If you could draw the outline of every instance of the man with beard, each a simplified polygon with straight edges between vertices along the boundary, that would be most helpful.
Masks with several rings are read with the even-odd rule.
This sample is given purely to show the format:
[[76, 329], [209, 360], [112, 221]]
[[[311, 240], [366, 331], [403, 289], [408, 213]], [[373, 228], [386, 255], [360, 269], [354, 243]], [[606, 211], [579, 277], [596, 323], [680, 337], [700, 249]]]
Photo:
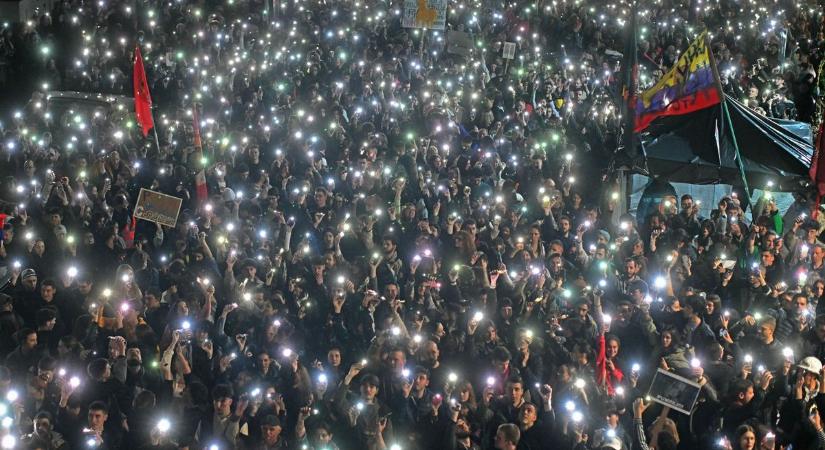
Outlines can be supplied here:
[[248, 447], [251, 450], [279, 450], [288, 448], [287, 442], [282, 433], [283, 429], [281, 422], [277, 416], [269, 414], [260, 422], [261, 434], [257, 441]]
[[126, 386], [134, 390], [147, 389], [157, 393], [163, 386], [164, 382], [161, 378], [158, 372], [154, 371], [147, 372], [142, 365], [142, 354], [140, 348], [131, 345], [126, 352]]
[[28, 268], [20, 273], [18, 281], [13, 275], [11, 282], [12, 288], [11, 294], [15, 301], [15, 308], [23, 318], [27, 325], [33, 326], [35, 322], [35, 315], [37, 311], [37, 306], [39, 298], [39, 292], [37, 291], [38, 277], [34, 269]]
[[63, 450], [68, 448], [68, 444], [60, 433], [53, 431], [53, 427], [54, 421], [51, 413], [47, 411], [39, 411], [33, 420], [33, 432], [22, 437], [20, 442], [26, 448], [46, 448], [52, 450]]

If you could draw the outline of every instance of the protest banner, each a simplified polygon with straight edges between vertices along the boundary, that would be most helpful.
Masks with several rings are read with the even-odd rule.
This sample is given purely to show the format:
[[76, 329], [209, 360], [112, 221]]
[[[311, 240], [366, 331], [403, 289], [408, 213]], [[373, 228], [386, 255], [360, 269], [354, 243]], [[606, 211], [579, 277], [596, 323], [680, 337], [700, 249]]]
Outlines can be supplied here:
[[420, 28], [438, 30], [442, 30], [446, 28], [447, 0], [405, 0], [402, 21], [402, 26], [406, 28]]
[[165, 226], [175, 227], [182, 203], [182, 199], [143, 188], [140, 191], [136, 204], [134, 214], [136, 218], [158, 223]]
[[701, 389], [700, 385], [690, 380], [659, 368], [652, 381], [648, 394], [649, 399], [656, 402], [669, 407], [684, 414], [690, 415]]

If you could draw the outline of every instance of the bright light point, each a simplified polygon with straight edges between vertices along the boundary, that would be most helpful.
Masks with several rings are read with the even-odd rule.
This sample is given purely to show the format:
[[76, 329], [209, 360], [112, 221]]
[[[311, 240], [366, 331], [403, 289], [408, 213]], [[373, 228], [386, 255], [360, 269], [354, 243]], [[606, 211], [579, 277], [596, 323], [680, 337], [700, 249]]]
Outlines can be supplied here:
[[158, 430], [162, 433], [164, 433], [168, 432], [171, 427], [171, 423], [168, 419], [162, 418], [164, 419], [160, 419], [157, 425]]

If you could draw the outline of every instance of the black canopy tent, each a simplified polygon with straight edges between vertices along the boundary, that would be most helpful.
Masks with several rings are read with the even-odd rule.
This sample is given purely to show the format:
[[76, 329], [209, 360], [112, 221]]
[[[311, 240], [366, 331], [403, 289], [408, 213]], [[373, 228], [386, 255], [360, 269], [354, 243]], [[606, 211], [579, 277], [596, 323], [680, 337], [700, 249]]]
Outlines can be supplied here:
[[[659, 118], [640, 137], [649, 176], [658, 177], [669, 181], [696, 184], [714, 184], [718, 183], [742, 186], [742, 175], [736, 160], [736, 148], [721, 106], [715, 106], [691, 114]], [[769, 180], [773, 182], [772, 191], [792, 191], [808, 182], [808, 172], [813, 154], [812, 134], [810, 125], [798, 122], [773, 119], [759, 115], [731, 97], [725, 95], [738, 146], [744, 162], [745, 175], [750, 189], [766, 186]]]

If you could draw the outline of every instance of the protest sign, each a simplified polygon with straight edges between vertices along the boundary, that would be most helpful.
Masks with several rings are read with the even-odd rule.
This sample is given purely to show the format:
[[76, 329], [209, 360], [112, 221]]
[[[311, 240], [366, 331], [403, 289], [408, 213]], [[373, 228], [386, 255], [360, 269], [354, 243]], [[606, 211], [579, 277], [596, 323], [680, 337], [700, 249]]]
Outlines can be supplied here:
[[178, 216], [182, 203], [182, 199], [143, 188], [140, 191], [136, 204], [134, 214], [136, 218], [158, 223], [165, 226], [174, 227], [176, 224]]
[[505, 42], [503, 46], [502, 57], [505, 59], [514, 59], [515, 52], [516, 48], [516, 44], [512, 42]]
[[662, 369], [658, 369], [647, 394], [650, 400], [654, 401], [684, 414], [690, 415], [701, 389], [700, 385], [692, 381]]
[[447, 5], [447, 0], [405, 0], [402, 21], [402, 26], [406, 28], [421, 28], [439, 30], [444, 30], [446, 25]]

